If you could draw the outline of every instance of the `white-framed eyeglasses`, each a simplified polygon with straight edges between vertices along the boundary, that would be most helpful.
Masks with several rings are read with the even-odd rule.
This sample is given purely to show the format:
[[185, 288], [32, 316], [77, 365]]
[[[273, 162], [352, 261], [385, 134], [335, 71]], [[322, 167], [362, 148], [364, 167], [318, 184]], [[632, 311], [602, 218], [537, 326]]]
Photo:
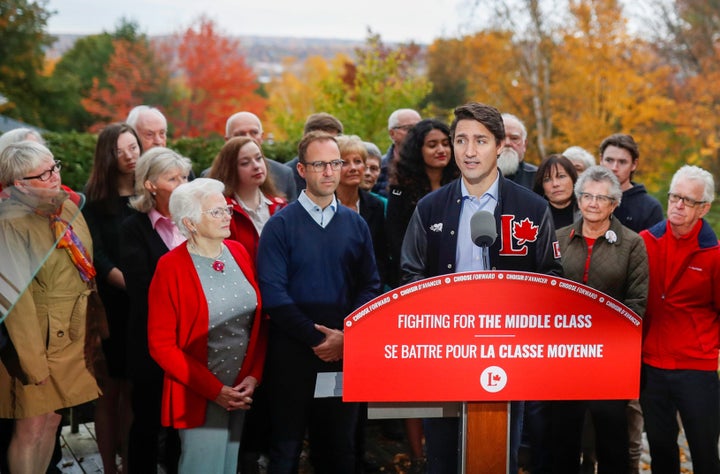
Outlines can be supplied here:
[[233, 214], [233, 207], [230, 205], [222, 207], [217, 207], [206, 210], [200, 212], [204, 214], [209, 214], [212, 218], [219, 219], [225, 215], [230, 216]]

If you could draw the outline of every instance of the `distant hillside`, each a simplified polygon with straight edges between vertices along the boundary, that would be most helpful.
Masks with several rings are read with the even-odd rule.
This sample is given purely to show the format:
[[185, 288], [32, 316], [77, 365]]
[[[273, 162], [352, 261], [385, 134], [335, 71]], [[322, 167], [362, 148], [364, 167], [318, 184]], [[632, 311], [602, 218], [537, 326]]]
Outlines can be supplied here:
[[[329, 59], [341, 53], [353, 56], [355, 48], [360, 47], [365, 43], [361, 41], [347, 40], [302, 38], [281, 37], [238, 36], [241, 49], [248, 63], [253, 69], [261, 82], [267, 82], [274, 76], [282, 72], [282, 63], [284, 58], [293, 57], [301, 61], [311, 56], [320, 56]], [[54, 36], [58, 39], [47, 51], [47, 55], [52, 58], [61, 57], [82, 35], [59, 34]]]

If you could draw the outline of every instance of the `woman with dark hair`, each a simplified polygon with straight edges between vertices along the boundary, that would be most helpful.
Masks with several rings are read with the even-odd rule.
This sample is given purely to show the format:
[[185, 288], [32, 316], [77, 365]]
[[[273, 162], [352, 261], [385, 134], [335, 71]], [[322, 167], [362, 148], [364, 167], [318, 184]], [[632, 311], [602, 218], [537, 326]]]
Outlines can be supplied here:
[[98, 137], [93, 164], [85, 191], [87, 202], [83, 212], [93, 238], [98, 288], [108, 319], [109, 337], [101, 342], [108, 373], [96, 373], [98, 382], [103, 392], [95, 407], [95, 422], [98, 446], [106, 473], [117, 473], [116, 454], [119, 448], [122, 465], [126, 467], [127, 442], [132, 415], [130, 404], [130, 387], [126, 369], [128, 331], [127, 326], [130, 309], [129, 301], [125, 288], [125, 279], [117, 264], [119, 256], [119, 238], [122, 221], [133, 213], [128, 201], [134, 193], [135, 166], [142, 151], [142, 146], [136, 132], [126, 123], [115, 123], [104, 128]]
[[224, 194], [228, 204], [233, 207], [233, 215], [230, 228], [231, 232], [230, 239], [238, 241], [244, 245], [254, 261], [260, 234], [264, 225], [276, 211], [286, 206], [287, 202], [275, 187], [260, 146], [250, 137], [236, 137], [227, 141], [213, 161], [208, 177], [223, 182], [225, 186]]
[[541, 162], [535, 175], [533, 190], [548, 200], [554, 223], [555, 229], [567, 226], [573, 223], [581, 216], [574, 193], [574, 186], [578, 176], [576, 169], [570, 160], [561, 154], [552, 154]]
[[[449, 127], [444, 123], [435, 119], [425, 119], [417, 123], [408, 133], [402, 144], [399, 159], [394, 168], [390, 170], [386, 225], [390, 259], [390, 269], [388, 273], [388, 282], [393, 288], [398, 285], [400, 262], [400, 252], [407, 227], [418, 201], [427, 194], [452, 181], [459, 176], [459, 171], [455, 162], [452, 158]], [[413, 469], [423, 469], [424, 465], [422, 419], [407, 419], [405, 423], [406, 430], [413, 458]]]
[[417, 203], [422, 197], [448, 183], [459, 176], [459, 172], [451, 152], [449, 127], [444, 123], [435, 119], [425, 119], [417, 123], [408, 133], [403, 142], [399, 160], [390, 171], [387, 213], [387, 234], [391, 261], [390, 284], [396, 287], [398, 282], [400, 250], [407, 226]]
[[[560, 154], [552, 154], [543, 160], [540, 164], [534, 178], [533, 191], [542, 196], [548, 201], [554, 224], [556, 230], [570, 225], [581, 217], [574, 191], [574, 186], [578, 178], [578, 174], [574, 165], [568, 158]], [[523, 432], [524, 444], [528, 444], [530, 468], [530, 472], [549, 472], [550, 466], [550, 427], [551, 421], [550, 402], [544, 401], [526, 401], [523, 425]], [[583, 464], [590, 463], [588, 456], [584, 456]]]

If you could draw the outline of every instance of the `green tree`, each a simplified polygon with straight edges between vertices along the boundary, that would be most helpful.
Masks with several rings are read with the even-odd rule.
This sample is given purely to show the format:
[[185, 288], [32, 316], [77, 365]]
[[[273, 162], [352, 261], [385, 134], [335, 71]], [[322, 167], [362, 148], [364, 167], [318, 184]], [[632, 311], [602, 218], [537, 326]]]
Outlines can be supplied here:
[[103, 86], [107, 86], [106, 67], [113, 52], [113, 35], [109, 33], [104, 33], [87, 36], [79, 39], [74, 43], [73, 47], [66, 52], [58, 62], [48, 80], [49, 87], [51, 92], [49, 101], [46, 108], [45, 119], [46, 127], [55, 131], [86, 130], [93, 122], [93, 117], [81, 104], [81, 100], [88, 96], [93, 85], [94, 78]]
[[172, 88], [168, 86], [168, 75], [162, 72], [162, 63], [154, 52], [147, 36], [141, 33], [137, 22], [123, 18], [118, 23], [112, 33], [105, 32], [80, 38], [63, 56], [57, 63], [48, 80], [50, 93], [44, 107], [47, 127], [53, 130], [64, 131], [74, 130], [83, 131], [100, 121], [105, 122], [125, 119], [122, 111], [111, 117], [91, 113], [82, 105], [82, 101], [90, 98], [94, 90], [113, 92], [108, 75], [118, 70], [111, 68], [111, 60], [116, 53], [115, 44], [122, 44], [125, 50], [139, 51], [138, 56], [142, 59], [139, 66], [144, 76], [153, 76], [153, 89], [143, 91], [142, 100], [155, 105], [168, 105]]
[[270, 100], [268, 115], [278, 136], [297, 140], [307, 115], [316, 112], [327, 112], [338, 118], [343, 124], [346, 133], [357, 135], [382, 147], [390, 145], [387, 133], [387, 117], [397, 108], [419, 108], [431, 91], [431, 84], [419, 70], [419, 48], [413, 44], [391, 48], [384, 45], [379, 36], [370, 32], [365, 46], [356, 50], [356, 60], [340, 54], [328, 65], [316, 57], [309, 58], [298, 77], [292, 72], [285, 72], [282, 78], [269, 86]]
[[346, 133], [358, 135], [364, 139], [384, 147], [390, 145], [387, 133], [387, 117], [397, 108], [418, 108], [430, 92], [432, 85], [418, 70], [418, 48], [413, 44], [390, 48], [383, 44], [379, 35], [370, 32], [364, 47], [356, 50], [357, 61], [344, 63], [342, 69], [336, 70], [336, 74], [326, 78], [319, 85], [322, 92], [316, 105], [317, 110], [330, 113], [342, 120]]
[[45, 32], [47, 21], [51, 14], [46, 8], [47, 0], [3, 0], [0, 4], [0, 95], [4, 96], [4, 103], [0, 103], [0, 112], [31, 124], [42, 125], [40, 106], [45, 96], [45, 82], [42, 76], [44, 57], [43, 49], [52, 43], [53, 38]]

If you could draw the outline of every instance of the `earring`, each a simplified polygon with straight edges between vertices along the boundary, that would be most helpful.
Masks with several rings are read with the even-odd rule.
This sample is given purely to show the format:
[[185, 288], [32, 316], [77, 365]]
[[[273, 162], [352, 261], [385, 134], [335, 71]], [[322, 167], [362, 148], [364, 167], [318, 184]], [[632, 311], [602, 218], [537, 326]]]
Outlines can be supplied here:
[[155, 192], [151, 192], [151, 193], [152, 196], [156, 196], [158, 194]]

